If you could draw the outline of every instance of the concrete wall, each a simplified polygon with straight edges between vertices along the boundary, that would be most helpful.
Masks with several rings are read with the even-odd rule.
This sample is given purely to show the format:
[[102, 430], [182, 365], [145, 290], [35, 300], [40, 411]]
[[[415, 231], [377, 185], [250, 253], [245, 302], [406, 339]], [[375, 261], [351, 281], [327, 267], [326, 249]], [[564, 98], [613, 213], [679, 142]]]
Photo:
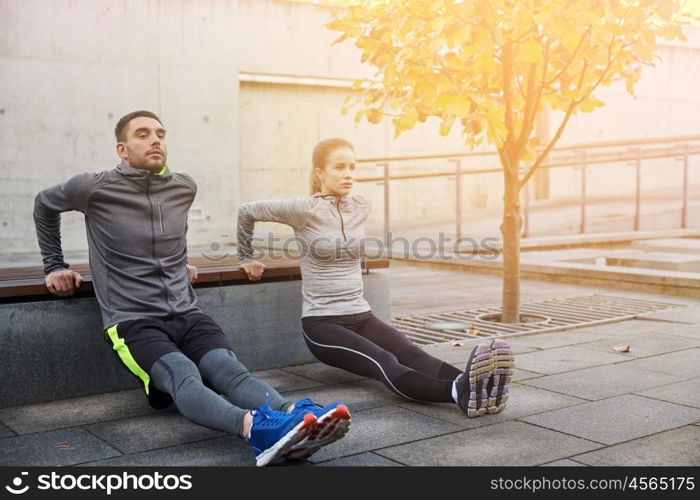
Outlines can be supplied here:
[[[239, 82], [239, 75], [283, 75], [346, 79], [371, 76], [371, 67], [359, 63], [359, 54], [350, 41], [331, 47], [337, 35], [324, 27], [332, 12], [309, 5], [275, 0], [55, 0], [0, 0], [0, 177], [4, 182], [0, 199], [0, 252], [37, 252], [31, 215], [33, 197], [37, 191], [82, 171], [110, 169], [117, 163], [112, 132], [116, 119], [135, 108], [150, 108], [161, 115], [169, 131], [170, 167], [193, 174], [200, 187], [190, 225], [190, 245], [232, 242], [238, 201], [305, 194], [311, 150], [319, 138], [345, 136], [356, 145], [358, 157], [459, 152], [465, 149], [458, 129], [445, 138], [437, 135], [437, 123], [425, 123], [394, 141], [390, 123], [357, 124], [339, 112], [347, 90], [321, 85]], [[620, 87], [612, 87], [599, 94], [608, 104], [594, 113], [574, 117], [561, 143], [698, 133], [694, 119], [700, 113], [700, 95], [693, 90], [700, 66], [700, 36], [695, 28], [689, 44], [662, 46], [660, 62], [653, 68], [645, 68], [636, 101]], [[453, 216], [454, 180], [407, 181], [392, 188], [392, 212], [399, 222]], [[502, 196], [500, 175], [482, 175], [465, 180], [463, 187], [467, 208], [499, 206]], [[87, 248], [80, 215], [65, 215], [63, 237], [65, 250], [81, 250]], [[575, 172], [558, 171], [552, 178], [552, 196], [575, 196], [578, 192]], [[627, 171], [591, 173], [592, 182], [602, 190], [630, 183]], [[382, 205], [381, 185], [367, 184], [357, 188], [376, 202], [371, 224], [380, 224]], [[651, 169], [644, 182], [653, 187], [674, 182], [678, 175]], [[403, 172], [448, 167], [443, 161], [406, 164]], [[379, 174], [378, 167], [364, 165], [359, 175]], [[466, 167], [495, 166], [491, 160], [476, 160]], [[551, 129], [558, 123], [553, 113]]]
[[[3, 181], [0, 203], [0, 251], [38, 251], [31, 217], [33, 196], [40, 190], [84, 171], [98, 171], [113, 168], [119, 161], [114, 149], [113, 129], [119, 117], [136, 109], [150, 109], [160, 115], [169, 133], [169, 164], [173, 169], [190, 173], [198, 181], [200, 194], [194, 205], [203, 210], [203, 219], [189, 222], [191, 242], [205, 244], [219, 236], [223, 219], [230, 222], [238, 197], [238, 102], [236, 28], [238, 21], [236, 0], [185, 1], [97, 0], [87, 2], [75, 0], [0, 0], [0, 160], [0, 177]], [[86, 248], [82, 218], [78, 213], [64, 216], [63, 240], [66, 251]]]
[[[700, 94], [697, 90], [697, 85], [700, 80], [700, 27], [687, 29], [688, 44], [668, 43], [660, 46], [657, 54], [661, 60], [653, 67], [644, 67], [640, 81], [635, 86], [635, 98], [626, 91], [624, 83], [618, 82], [606, 88], [602, 87], [594, 95], [607, 104], [591, 113], [580, 113], [572, 117], [561, 139], [561, 144], [624, 139], [637, 139], [668, 136], [700, 135], [699, 119], [700, 113]], [[635, 170], [633, 166], [623, 164], [589, 168], [588, 177], [589, 191], [605, 196], [618, 195], [621, 187], [631, 193], [635, 180]], [[647, 191], [680, 186], [682, 181], [682, 164], [674, 159], [645, 160], [642, 172], [642, 190]], [[553, 197], [577, 196], [580, 192], [580, 173], [571, 169], [560, 169], [553, 173], [552, 182], [558, 188], [552, 191]], [[689, 158], [689, 180], [691, 184], [700, 185], [700, 156]], [[562, 113], [552, 113], [551, 128], [556, 126], [562, 117]]]
[[[435, 154], [465, 150], [463, 139], [456, 127], [448, 137], [439, 136], [437, 123], [420, 124], [393, 140], [393, 126], [389, 120], [376, 125], [354, 122], [352, 113], [342, 117], [340, 111], [349, 89], [317, 85], [285, 85], [242, 81], [240, 114], [241, 146], [241, 200], [248, 200], [307, 195], [312, 148], [320, 140], [331, 137], [345, 137], [353, 143], [358, 157]], [[305, 76], [354, 80], [372, 77], [373, 71], [370, 66], [360, 63], [360, 54], [351, 41], [330, 45], [340, 34], [325, 29], [324, 25], [331, 17], [332, 11], [307, 5], [274, 0], [240, 1], [241, 17], [249, 21], [241, 24], [241, 46], [247, 46], [240, 58], [240, 72], [247, 74]], [[410, 220], [432, 213], [443, 213], [454, 205], [451, 194], [438, 198], [437, 202], [425, 206], [415, 203], [427, 191], [443, 190], [450, 180], [406, 182], [392, 192], [392, 212], [395, 217]], [[383, 196], [381, 186], [372, 184], [358, 184], [356, 191], [371, 197], [375, 208], [368, 222], [373, 226], [381, 225]], [[445, 168], [444, 161], [405, 165], [403, 171], [416, 171], [427, 168]], [[357, 176], [383, 175], [380, 169], [373, 165], [362, 165]], [[276, 224], [259, 224], [260, 231], [272, 229], [281, 234], [289, 234], [289, 230]]]

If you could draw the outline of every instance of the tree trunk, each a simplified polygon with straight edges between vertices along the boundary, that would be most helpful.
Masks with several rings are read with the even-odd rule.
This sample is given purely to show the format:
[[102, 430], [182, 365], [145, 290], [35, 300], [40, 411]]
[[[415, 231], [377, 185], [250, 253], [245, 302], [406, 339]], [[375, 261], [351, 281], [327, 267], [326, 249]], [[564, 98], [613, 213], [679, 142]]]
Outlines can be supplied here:
[[507, 323], [519, 322], [520, 288], [520, 239], [522, 223], [518, 184], [520, 178], [516, 169], [515, 173], [504, 167], [504, 215], [501, 229], [503, 244], [503, 275], [502, 314], [501, 321]]

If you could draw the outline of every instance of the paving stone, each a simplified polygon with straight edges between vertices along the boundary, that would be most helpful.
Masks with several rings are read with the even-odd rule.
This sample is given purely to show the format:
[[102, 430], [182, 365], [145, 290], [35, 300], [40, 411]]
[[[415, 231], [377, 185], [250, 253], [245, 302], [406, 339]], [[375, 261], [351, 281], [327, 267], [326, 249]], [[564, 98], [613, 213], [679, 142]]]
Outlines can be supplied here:
[[321, 404], [328, 404], [334, 401], [341, 401], [347, 404], [352, 414], [362, 410], [400, 403], [405, 400], [389, 390], [382, 382], [370, 379], [329, 386], [320, 386], [282, 394], [292, 402], [307, 397]]
[[583, 329], [575, 329], [566, 331], [521, 336], [505, 339], [514, 347], [518, 345], [523, 352], [573, 345], [583, 344], [611, 338], [610, 335]]
[[674, 336], [678, 336], [696, 339], [700, 339], [700, 324], [689, 324], [687, 325], [674, 325], [668, 328], [669, 333]]
[[377, 451], [378, 454], [408, 465], [435, 466], [531, 466], [549, 462], [599, 448], [600, 444], [519, 422], [504, 422], [504, 423], [396, 446]]
[[429, 354], [447, 363], [452, 364], [458, 367], [462, 371], [474, 347], [479, 343], [488, 343], [485, 341], [482, 342], [473, 340], [459, 342], [460, 345], [453, 345], [451, 342], [434, 345], [426, 346], [423, 349]]
[[671, 310], [657, 312], [643, 315], [646, 318], [664, 319], [664, 320], [689, 322], [693, 323], [700, 324], [700, 306], [691, 306], [671, 309]]
[[550, 466], [559, 467], [581, 466], [585, 466], [584, 464], [568, 459], [562, 459], [556, 461], [540, 465], [544, 467]]
[[516, 357], [515, 362], [517, 367], [527, 370], [547, 374], [552, 374], [570, 371], [595, 366], [627, 360], [628, 358], [619, 354], [605, 353], [591, 350], [581, 346], [569, 346], [550, 349], [524, 354]]
[[352, 456], [333, 459], [315, 464], [317, 466], [349, 467], [384, 466], [392, 467], [393, 466], [401, 466], [403, 465], [371, 452], [367, 452]]
[[336, 384], [365, 379], [367, 378], [338, 368], [329, 366], [322, 363], [313, 363], [304, 365], [284, 367], [284, 371], [290, 372], [301, 376], [327, 384]]
[[[458, 346], [451, 343], [446, 343], [424, 347], [425, 351], [435, 357], [455, 366], [461, 370], [465, 368], [466, 363], [474, 347], [480, 343], [489, 345], [493, 338], [487, 337], [480, 339], [476, 339], [465, 341], [460, 341]], [[536, 350], [535, 348], [511, 343], [515, 341], [511, 338], [505, 339], [510, 343], [515, 355]]]
[[[667, 353], [700, 346], [700, 337], [694, 339], [672, 335], [668, 332], [661, 332], [654, 334], [647, 334], [631, 336], [625, 336], [610, 340], [585, 344], [586, 348], [605, 352], [614, 353], [633, 358], [646, 357], [654, 355]], [[630, 346], [629, 352], [617, 352], [614, 348], [618, 346]]]
[[343, 439], [324, 448], [308, 459], [314, 463], [348, 455], [369, 451], [410, 441], [419, 440], [459, 430], [458, 426], [449, 423], [400, 408], [392, 407], [386, 407], [353, 413], [351, 429]]
[[15, 436], [15, 435], [16, 434], [6, 427], [4, 425], [0, 424], [0, 438]]
[[99, 459], [118, 456], [118, 452], [83, 429], [77, 428], [70, 428], [5, 438], [0, 440], [0, 466], [66, 466]]
[[530, 344], [533, 343], [525, 339], [530, 338], [530, 337], [535, 338], [536, 336], [517, 336], [513, 337], [507, 337], [503, 339], [509, 344], [514, 355], [526, 354], [526, 353], [539, 351], [541, 349], [537, 347]]
[[627, 320], [627, 321], [608, 323], [596, 326], [586, 327], [586, 331], [593, 333], [602, 334], [612, 337], [621, 336], [628, 336], [640, 334], [654, 333], [658, 332], [660, 327], [666, 328], [669, 332], [678, 327], [690, 326], [676, 323], [668, 323], [656, 321], [640, 320]]
[[[513, 377], [512, 381], [515, 382], [521, 381], [529, 379], [543, 376], [544, 374], [522, 369], [515, 367], [513, 373]], [[465, 369], [466, 361], [461, 361], [457, 363], [451, 363], [452, 365], [461, 370]], [[515, 359], [517, 365], [517, 356]]]
[[0, 409], [0, 420], [20, 434], [24, 434], [49, 430], [72, 427], [107, 420], [158, 413], [150, 407], [144, 394], [141, 389], [136, 389], [61, 400]]
[[682, 377], [630, 367], [628, 362], [618, 364], [606, 365], [532, 379], [522, 382], [527, 385], [590, 400], [597, 400], [683, 380]]
[[637, 368], [675, 375], [685, 378], [700, 377], [700, 349], [694, 348], [678, 352], [660, 355], [634, 360], [627, 363], [630, 366]]
[[182, 444], [225, 436], [230, 434], [199, 425], [188, 420], [176, 411], [170, 411], [155, 415], [138, 417], [106, 422], [88, 426], [85, 428], [123, 453], [132, 453]]
[[515, 368], [513, 372], [513, 376], [512, 381], [517, 382], [526, 380], [543, 376], [543, 374], [526, 370]]
[[311, 379], [279, 369], [273, 369], [269, 370], [252, 372], [255, 377], [265, 382], [277, 390], [278, 392], [293, 391], [323, 385], [319, 381]]
[[642, 391], [635, 391], [636, 394], [643, 396], [666, 401], [678, 404], [700, 408], [700, 383], [696, 378]]
[[692, 423], [700, 420], [700, 410], [628, 394], [616, 397], [547, 412], [523, 418], [523, 421], [609, 445], [615, 444]]
[[589, 465], [600, 466], [700, 466], [700, 428], [691, 425], [648, 436], [573, 457], [573, 459]]
[[255, 466], [255, 457], [251, 448], [243, 439], [235, 437], [225, 437], [140, 453], [127, 455], [111, 459], [92, 462], [82, 465], [93, 466], [115, 466], [119, 467], [132, 466], [162, 467], [173, 466]]
[[505, 409], [501, 413], [490, 415], [489, 414], [476, 418], [468, 418], [457, 405], [446, 403], [424, 403], [404, 402], [399, 405], [412, 411], [443, 420], [468, 429], [480, 427], [539, 413], [550, 410], [585, 403], [586, 401], [578, 398], [539, 389], [516, 383], [511, 384], [508, 403]]

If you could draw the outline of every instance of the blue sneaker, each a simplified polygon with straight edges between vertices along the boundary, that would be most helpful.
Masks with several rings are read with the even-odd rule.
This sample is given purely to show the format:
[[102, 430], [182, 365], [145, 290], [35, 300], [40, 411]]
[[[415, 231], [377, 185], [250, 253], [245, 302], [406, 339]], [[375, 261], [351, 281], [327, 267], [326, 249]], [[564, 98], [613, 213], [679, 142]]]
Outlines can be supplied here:
[[288, 413], [284, 413], [272, 410], [269, 406], [264, 406], [253, 409], [253, 421], [250, 432], [250, 437], [246, 439], [256, 453], [256, 466], [263, 466], [275, 463], [279, 463], [287, 459], [291, 448], [306, 437], [313, 428], [316, 421], [314, 414], [308, 411], [303, 411]]
[[296, 401], [292, 414], [311, 412], [317, 420], [305, 438], [297, 442], [289, 451], [288, 458], [300, 460], [306, 459], [323, 447], [340, 439], [348, 432], [351, 421], [351, 416], [346, 404], [339, 402], [334, 402], [324, 407], [307, 398]]

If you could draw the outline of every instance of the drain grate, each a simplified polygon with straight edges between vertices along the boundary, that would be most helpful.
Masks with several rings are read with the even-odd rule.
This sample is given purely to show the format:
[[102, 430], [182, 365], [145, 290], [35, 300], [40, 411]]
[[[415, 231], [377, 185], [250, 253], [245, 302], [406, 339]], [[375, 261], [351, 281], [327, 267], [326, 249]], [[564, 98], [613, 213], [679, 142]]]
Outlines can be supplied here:
[[685, 306], [677, 304], [597, 294], [576, 297], [560, 298], [520, 304], [521, 315], [526, 315], [529, 319], [527, 323], [509, 324], [485, 320], [490, 316], [501, 313], [501, 307], [495, 307], [399, 317], [394, 318], [390, 324], [404, 333], [416, 344], [423, 345], [485, 337], [505, 337], [537, 332], [549, 332], [632, 319], [641, 314]]

